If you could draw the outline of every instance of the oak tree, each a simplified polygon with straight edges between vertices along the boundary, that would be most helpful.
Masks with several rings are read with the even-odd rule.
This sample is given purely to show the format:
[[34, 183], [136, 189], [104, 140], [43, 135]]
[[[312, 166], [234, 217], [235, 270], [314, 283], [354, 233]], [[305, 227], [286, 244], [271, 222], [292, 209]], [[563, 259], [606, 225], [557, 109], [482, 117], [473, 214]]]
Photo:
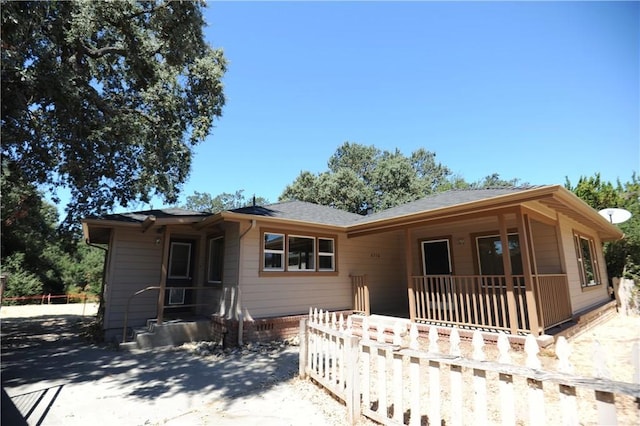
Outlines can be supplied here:
[[2, 1], [2, 106], [2, 154], [8, 165], [13, 163], [27, 181], [41, 188], [53, 191], [66, 188], [70, 194], [65, 225], [75, 227], [80, 216], [107, 212], [116, 205], [126, 206], [133, 201], [147, 202], [156, 194], [169, 203], [176, 201], [179, 189], [189, 174], [193, 147], [204, 140], [211, 131], [214, 119], [221, 116], [225, 100], [221, 80], [227, 68], [223, 51], [209, 46], [203, 36], [203, 1], [128, 1], [112, 2], [68, 1]]

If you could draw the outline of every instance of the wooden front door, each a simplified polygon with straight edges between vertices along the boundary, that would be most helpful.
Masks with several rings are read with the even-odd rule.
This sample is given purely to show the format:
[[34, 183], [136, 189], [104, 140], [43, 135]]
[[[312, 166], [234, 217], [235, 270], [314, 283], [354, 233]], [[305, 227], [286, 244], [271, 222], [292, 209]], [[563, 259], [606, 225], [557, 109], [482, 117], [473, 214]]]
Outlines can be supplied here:
[[195, 241], [191, 240], [176, 239], [172, 239], [170, 243], [167, 280], [165, 298], [165, 314], [170, 315], [178, 313], [190, 312], [193, 304], [193, 291], [184, 287], [193, 287], [193, 277], [195, 252]]

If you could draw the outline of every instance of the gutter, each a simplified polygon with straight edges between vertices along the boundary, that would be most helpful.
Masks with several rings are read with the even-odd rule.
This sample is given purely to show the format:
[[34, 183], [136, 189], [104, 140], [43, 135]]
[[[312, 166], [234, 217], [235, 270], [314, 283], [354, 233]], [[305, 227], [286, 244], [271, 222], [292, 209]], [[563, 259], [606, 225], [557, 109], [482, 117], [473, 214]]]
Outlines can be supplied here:
[[239, 239], [239, 250], [238, 261], [239, 265], [238, 272], [237, 294], [236, 303], [239, 313], [238, 314], [238, 332], [237, 330], [238, 338], [238, 345], [241, 346], [243, 345], [243, 316], [241, 300], [241, 276], [240, 271], [242, 263], [242, 254], [243, 250], [242, 246], [241, 241], [245, 235], [256, 227], [256, 219], [252, 219], [250, 227], [240, 234]]

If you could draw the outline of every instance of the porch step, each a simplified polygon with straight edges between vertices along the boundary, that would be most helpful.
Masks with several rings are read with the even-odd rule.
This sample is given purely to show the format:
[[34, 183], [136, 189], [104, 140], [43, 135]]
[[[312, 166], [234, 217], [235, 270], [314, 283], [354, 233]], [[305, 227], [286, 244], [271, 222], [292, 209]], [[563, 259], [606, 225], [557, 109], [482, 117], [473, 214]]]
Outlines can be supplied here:
[[177, 321], [167, 322], [159, 325], [153, 320], [148, 320], [146, 328], [134, 330], [133, 341], [118, 344], [121, 350], [145, 350], [164, 347], [176, 346], [187, 342], [207, 340], [211, 340], [211, 321], [203, 319], [194, 321]]

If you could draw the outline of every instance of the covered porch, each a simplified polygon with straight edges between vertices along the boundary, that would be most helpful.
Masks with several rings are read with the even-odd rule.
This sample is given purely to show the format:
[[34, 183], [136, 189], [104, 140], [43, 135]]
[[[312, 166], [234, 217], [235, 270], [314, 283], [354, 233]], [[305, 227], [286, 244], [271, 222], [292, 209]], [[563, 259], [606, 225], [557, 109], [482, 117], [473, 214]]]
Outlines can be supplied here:
[[514, 335], [532, 334], [536, 336], [544, 334], [546, 330], [572, 319], [572, 305], [560, 224], [525, 207], [517, 206], [471, 213], [446, 220], [442, 218], [414, 222], [400, 230], [404, 235], [404, 277], [407, 300], [406, 310], [383, 312], [378, 309], [371, 309], [370, 295], [377, 287], [369, 284], [376, 279], [368, 274], [352, 276], [354, 311], [366, 314], [391, 314], [408, 318], [413, 322], [510, 333]]

